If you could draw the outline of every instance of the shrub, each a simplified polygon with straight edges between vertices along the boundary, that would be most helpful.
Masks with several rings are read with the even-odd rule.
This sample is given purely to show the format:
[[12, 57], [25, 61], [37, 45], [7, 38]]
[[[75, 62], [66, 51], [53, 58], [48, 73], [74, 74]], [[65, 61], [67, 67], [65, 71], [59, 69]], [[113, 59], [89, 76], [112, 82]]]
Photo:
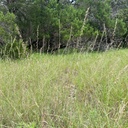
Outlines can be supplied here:
[[4, 41], [5, 42], [11, 38], [12, 36], [13, 38], [16, 37], [18, 35], [17, 26], [15, 22], [15, 18], [16, 18], [14, 14], [9, 12], [8, 12], [4, 14], [4, 13], [0, 11], [0, 40]]
[[0, 51], [1, 49], [1, 54], [0, 54], [3, 59], [8, 58], [13, 59], [17, 59], [27, 57], [28, 53], [27, 48], [23, 41], [21, 40], [18, 41], [18, 39], [17, 41], [15, 37], [14, 39], [12, 39], [9, 41], [3, 46], [1, 46]]

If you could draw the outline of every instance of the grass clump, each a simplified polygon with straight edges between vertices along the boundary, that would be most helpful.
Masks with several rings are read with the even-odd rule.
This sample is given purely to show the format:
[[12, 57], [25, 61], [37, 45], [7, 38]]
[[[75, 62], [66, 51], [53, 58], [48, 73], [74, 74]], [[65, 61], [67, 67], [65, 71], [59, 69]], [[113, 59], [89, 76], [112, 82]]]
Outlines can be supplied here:
[[128, 116], [128, 62], [128, 49], [124, 50], [112, 51], [101, 53], [73, 53], [65, 55], [61, 54], [60, 55], [36, 54], [32, 54], [28, 59], [14, 61], [6, 60], [5, 61], [1, 60], [0, 65], [0, 108], [0, 127], [14, 127], [18, 128], [22, 124], [23, 127], [30, 128], [36, 127], [39, 128], [45, 127], [52, 128], [118, 128], [127, 128], [128, 124], [127, 120]]
[[13, 39], [12, 39], [2, 46], [0, 46], [0, 57], [3, 59], [19, 59], [27, 57], [28, 53], [27, 47], [23, 41], [22, 40], [18, 40], [15, 38]]

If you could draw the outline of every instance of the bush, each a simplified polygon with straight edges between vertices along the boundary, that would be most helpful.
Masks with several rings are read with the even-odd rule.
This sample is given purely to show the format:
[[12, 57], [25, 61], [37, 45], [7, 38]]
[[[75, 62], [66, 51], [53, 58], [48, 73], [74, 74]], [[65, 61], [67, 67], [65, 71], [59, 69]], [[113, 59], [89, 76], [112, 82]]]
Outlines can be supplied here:
[[19, 40], [19, 41], [14, 38], [15, 39], [12, 39], [3, 46], [1, 46], [0, 51], [1, 49], [1, 53], [0, 54], [3, 59], [7, 58], [14, 59], [18, 59], [22, 58], [27, 57], [28, 53], [27, 48], [23, 41], [21, 40]]
[[5, 13], [4, 15], [4, 13], [0, 11], [0, 40], [4, 41], [2, 42], [7, 42], [7, 40], [9, 40], [12, 36], [13, 38], [16, 37], [18, 35], [17, 26], [15, 22], [15, 18], [16, 18], [14, 14], [9, 12]]
[[0, 57], [6, 59], [4, 58], [18, 59], [24, 57], [28, 56], [27, 55], [27, 50], [25, 45], [21, 39], [19, 39], [18, 27], [16, 23], [15, 24], [16, 16], [12, 13], [8, 12], [4, 13], [0, 11]]

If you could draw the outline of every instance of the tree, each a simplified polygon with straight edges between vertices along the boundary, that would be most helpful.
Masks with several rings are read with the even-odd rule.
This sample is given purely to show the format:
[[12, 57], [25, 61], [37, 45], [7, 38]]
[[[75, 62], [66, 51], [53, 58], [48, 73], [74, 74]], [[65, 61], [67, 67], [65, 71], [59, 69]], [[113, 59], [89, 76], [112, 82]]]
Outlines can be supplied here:
[[119, 46], [120, 42], [122, 42], [123, 38], [123, 37], [126, 33], [127, 30], [126, 25], [126, 21], [122, 18], [117, 17], [118, 13], [119, 15], [120, 10], [124, 9], [124, 7], [127, 7], [127, 1], [120, 0], [120, 1], [102, 0], [103, 1], [95, 0], [96, 1], [90, 0], [77, 0], [77, 4], [78, 8], [85, 8], [90, 7], [90, 10], [88, 18], [88, 22], [93, 29], [98, 31], [99, 35], [98, 33], [97, 43], [103, 44], [103, 46], [105, 42], [106, 44], [111, 46], [112, 45]]
[[72, 42], [77, 43], [82, 41], [82, 45], [86, 45], [89, 42], [96, 42], [96, 45], [105, 44], [117, 45], [123, 40], [127, 37], [127, 15], [123, 16], [127, 5], [127, 0], [116, 1], [112, 0], [101, 0], [103, 1], [95, 0], [57, 0], [17, 0], [19, 1], [13, 0], [1, 0], [0, 4], [5, 6], [0, 10], [6, 10], [6, 14], [9, 10], [9, 12], [14, 14], [16, 18], [15, 19], [15, 24], [17, 24], [21, 36], [23, 40], [28, 42], [28, 47], [32, 47], [36, 50], [50, 51], [58, 48], [65, 47]]
[[[46, 50], [49, 47], [54, 49], [61, 46], [61, 45], [65, 46], [70, 37], [70, 31], [72, 27], [74, 31], [72, 34], [74, 37], [79, 36], [80, 29], [82, 25], [82, 22], [80, 14], [81, 14], [81, 11], [76, 9], [71, 3], [71, 2], [59, 1], [53, 0], [49, 1], [39, 0], [28, 1], [24, 0], [20, 1], [21, 0], [17, 1], [14, 1], [6, 2], [10, 12], [13, 12], [16, 16], [16, 22], [20, 29], [21, 34], [24, 40], [27, 41], [32, 40], [28, 43], [30, 44], [34, 42], [34, 43], [35, 47], [39, 48], [44, 47]], [[38, 45], [36, 44], [35, 43], [38, 43]]]
[[15, 15], [12, 13], [7, 12], [5, 15], [1, 10], [0, 15], [0, 39], [2, 42], [6, 42], [7, 41], [11, 39], [9, 38], [14, 38], [17, 34], [16, 26], [17, 28], [15, 21]]
[[18, 27], [15, 22], [15, 15], [12, 13], [7, 12], [5, 15], [3, 12], [0, 12], [0, 57], [5, 58], [9, 58], [14, 59], [24, 57], [27, 55], [26, 52], [26, 48], [24, 42], [20, 39], [18, 39]]

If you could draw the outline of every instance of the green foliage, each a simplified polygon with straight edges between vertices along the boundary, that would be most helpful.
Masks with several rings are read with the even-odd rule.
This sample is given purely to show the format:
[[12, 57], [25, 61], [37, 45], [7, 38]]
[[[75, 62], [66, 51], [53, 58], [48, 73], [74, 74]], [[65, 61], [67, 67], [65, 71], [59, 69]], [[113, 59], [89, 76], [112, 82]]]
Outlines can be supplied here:
[[[60, 11], [60, 21], [61, 25], [60, 32], [62, 40], [64, 40], [66, 42], [69, 40], [70, 36], [75, 37], [76, 37], [80, 36], [80, 32], [82, 25], [83, 21], [79, 19], [81, 18], [80, 16], [81, 12], [79, 9], [79, 11], [75, 9], [71, 4], [70, 6], [68, 6], [64, 9]], [[69, 13], [70, 12], [72, 13]]]
[[126, 30], [125, 29], [127, 35], [128, 33], [128, 9], [121, 9], [118, 15], [117, 16], [118, 18], [122, 20], [123, 24], [124, 24], [126, 25], [122, 25], [124, 26]]
[[22, 57], [26, 55], [26, 50], [25, 45], [24, 45], [22, 40], [20, 40], [16, 39], [18, 34], [18, 30], [17, 29], [18, 27], [15, 22], [15, 18], [16, 18], [14, 14], [8, 12], [4, 14], [3, 12], [0, 12], [0, 38], [1, 42], [0, 47], [0, 57], [5, 58], [17, 59]]
[[4, 41], [4, 42], [8, 41], [12, 36], [14, 38], [17, 34], [17, 33], [16, 26], [17, 28], [15, 21], [15, 15], [12, 13], [7, 12], [7, 13], [4, 14], [4, 13], [0, 11], [0, 39]]
[[[104, 35], [104, 31], [109, 40], [111, 39], [114, 31], [114, 38], [123, 40], [125, 34], [125, 38], [128, 32], [127, 23], [127, 8], [119, 6], [120, 7], [118, 11], [114, 8], [114, 4], [117, 8], [116, 2], [109, 0], [100, 0], [102, 1], [96, 0], [77, 0], [73, 2], [69, 1], [43, 0], [34, 0], [30, 1], [23, 0], [3, 1], [1, 0], [1, 6], [3, 4], [6, 6], [1, 8], [0, 19], [0, 39], [6, 42], [10, 37], [14, 37], [18, 35], [16, 28], [18, 28], [23, 40], [29, 42], [34, 42], [39, 39], [44, 40], [45, 46], [58, 48], [58, 44], [66, 44], [74, 39], [76, 41], [81, 35], [83, 39], [91, 39], [88, 41], [93, 41], [98, 34], [97, 42], [99, 42]], [[89, 7], [89, 12], [87, 13], [86, 11]], [[118, 21], [115, 27], [115, 25], [117, 18]], [[118, 5], [122, 3], [117, 2]], [[89, 43], [85, 41], [84, 44]], [[5, 7], [6, 9], [5, 13], [4, 14]], [[110, 41], [106, 42], [110, 44]], [[6, 11], [9, 10], [9, 12]], [[103, 43], [105, 42], [100, 42]]]
[[124, 35], [125, 35], [127, 31], [127, 27], [125, 21], [124, 23], [123, 19], [119, 19], [117, 20], [117, 24], [116, 28], [117, 26], [115, 34], [119, 39], [120, 36], [120, 38]]
[[35, 122], [29, 123], [27, 124], [23, 122], [24, 123], [20, 123], [15, 127], [18, 128], [37, 128], [36, 123]]
[[14, 38], [15, 39], [12, 39], [9, 41], [3, 46], [2, 46], [0, 50], [1, 50], [1, 53], [0, 54], [2, 58], [7, 59], [5, 58], [14, 59], [19, 59], [27, 56], [28, 52], [27, 51], [26, 45], [24, 44], [22, 40], [19, 40], [19, 41]]
[[[80, 36], [81, 28], [83, 24], [84, 19], [85, 11], [78, 9], [73, 5], [69, 3], [70, 4], [64, 4], [60, 1], [58, 4], [55, 0], [45, 2], [45, 1], [41, 0], [43, 1], [39, 1], [27, 2], [30, 4], [22, 4], [25, 2], [19, 2], [20, 4], [19, 8], [21, 8], [20, 11], [15, 13], [15, 14], [17, 17], [17, 23], [22, 33], [24, 39], [32, 38], [30, 39], [35, 40], [38, 38], [45, 38], [46, 43], [47, 41], [51, 43], [58, 43], [60, 40], [61, 44], [62, 42], [67, 43], [70, 37], [71, 36], [75, 38], [76, 38]], [[84, 35], [92, 35], [93, 31], [91, 30], [94, 30], [89, 28], [93, 28], [88, 24], [86, 27], [84, 33], [85, 31]], [[22, 14], [21, 11], [24, 11], [25, 15]]]

